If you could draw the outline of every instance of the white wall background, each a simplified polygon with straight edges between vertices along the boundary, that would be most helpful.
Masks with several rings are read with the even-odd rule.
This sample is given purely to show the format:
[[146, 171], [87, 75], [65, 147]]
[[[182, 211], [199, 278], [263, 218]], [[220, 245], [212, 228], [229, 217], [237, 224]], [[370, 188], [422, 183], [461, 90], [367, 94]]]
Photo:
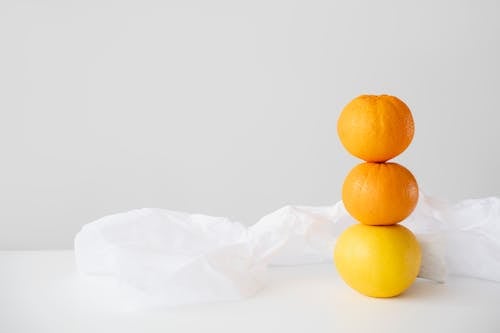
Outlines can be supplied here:
[[250, 224], [259, 217], [286, 204], [329, 205], [340, 199], [341, 182], [348, 171], [358, 162], [343, 150], [336, 135], [336, 120], [343, 105], [361, 93], [389, 93], [402, 97], [413, 110], [417, 134], [410, 148], [398, 160], [414, 172], [424, 192], [454, 200], [500, 194], [500, 124], [500, 1], [284, 1], [272, 0], [234, 1], [214, 0], [126, 1], [0, 0], [0, 249], [69, 248], [79, 227], [103, 215], [148, 206], [225, 216]]

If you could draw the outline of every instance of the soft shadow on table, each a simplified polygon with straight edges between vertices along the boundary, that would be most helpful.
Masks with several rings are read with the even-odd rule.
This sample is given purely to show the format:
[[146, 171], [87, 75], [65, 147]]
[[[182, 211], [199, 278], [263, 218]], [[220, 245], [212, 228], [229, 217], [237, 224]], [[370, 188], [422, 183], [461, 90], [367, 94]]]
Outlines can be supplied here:
[[446, 287], [446, 283], [440, 283], [433, 281], [425, 279], [421, 279], [419, 278], [402, 294], [398, 296], [398, 298], [405, 299], [413, 299], [424, 298], [428, 299], [433, 298], [439, 298], [443, 296], [443, 295], [447, 293]]

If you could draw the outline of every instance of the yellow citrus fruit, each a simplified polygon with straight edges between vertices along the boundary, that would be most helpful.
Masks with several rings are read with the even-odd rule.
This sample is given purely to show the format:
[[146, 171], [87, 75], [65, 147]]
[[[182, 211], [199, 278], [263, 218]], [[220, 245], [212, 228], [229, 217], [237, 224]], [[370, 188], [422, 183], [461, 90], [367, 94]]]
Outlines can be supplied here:
[[366, 162], [358, 165], [353, 168], [347, 176], [344, 182], [342, 190], [342, 198], [346, 209], [352, 216], [363, 224], [374, 225], [391, 225], [401, 221], [411, 214], [417, 204], [418, 198], [418, 186], [414, 177], [410, 171], [404, 167], [396, 163], [370, 163]]
[[337, 241], [334, 252], [334, 261], [339, 274], [348, 285], [362, 294], [373, 297], [391, 297], [399, 295], [409, 287], [416, 278], [420, 268], [421, 260], [421, 252], [419, 244], [411, 231], [401, 225], [383, 226], [371, 226], [360, 224], [356, 224], [349, 227], [342, 233]]
[[408, 146], [412, 140], [414, 135], [414, 121], [411, 113], [407, 105], [402, 101], [396, 97], [388, 95], [362, 95], [349, 102], [342, 111], [338, 120], [337, 129], [340, 140], [349, 153], [368, 162], [384, 162], [395, 157], [404, 151]]

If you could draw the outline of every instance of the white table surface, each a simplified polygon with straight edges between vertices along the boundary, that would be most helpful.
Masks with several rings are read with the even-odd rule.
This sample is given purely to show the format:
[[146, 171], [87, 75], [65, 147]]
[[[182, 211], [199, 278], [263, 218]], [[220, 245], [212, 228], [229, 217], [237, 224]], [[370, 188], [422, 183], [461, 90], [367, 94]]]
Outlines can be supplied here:
[[0, 332], [10, 333], [21, 332], [121, 332], [311, 332], [406, 332], [500, 332], [500, 284], [468, 278], [451, 277], [445, 285], [419, 279], [403, 296], [391, 299], [376, 299], [362, 296], [348, 288], [339, 277], [332, 265], [318, 265], [276, 268], [270, 270], [268, 286], [252, 298], [233, 302], [224, 302], [131, 312], [119, 311], [100, 299], [97, 291], [76, 273], [72, 251], [42, 251], [38, 252], [0, 252]]

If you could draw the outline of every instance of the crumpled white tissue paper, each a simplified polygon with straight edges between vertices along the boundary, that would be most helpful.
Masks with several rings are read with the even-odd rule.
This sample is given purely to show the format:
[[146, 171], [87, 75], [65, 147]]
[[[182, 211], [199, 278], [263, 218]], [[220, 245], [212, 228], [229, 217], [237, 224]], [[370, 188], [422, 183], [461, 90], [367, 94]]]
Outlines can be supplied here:
[[[442, 249], [446, 268], [450, 274], [465, 276], [500, 282], [500, 197], [493, 197], [464, 200], [455, 204], [425, 196], [421, 196], [415, 214], [410, 215], [403, 223], [416, 234], [424, 248], [422, 241], [434, 241], [433, 248], [438, 247]], [[430, 260], [429, 256], [425, 257]]]
[[104, 217], [92, 223], [85, 225], [75, 238], [75, 253], [77, 266], [81, 272], [90, 274], [111, 275], [121, 282], [140, 290], [145, 296], [139, 301], [152, 305], [173, 305], [221, 300], [232, 300], [250, 296], [260, 289], [265, 263], [252, 248], [247, 228], [228, 219], [197, 214], [190, 214], [160, 209], [144, 208], [128, 212]]
[[[148, 208], [107, 216], [84, 226], [75, 238], [75, 250], [76, 262], [80, 272], [87, 274], [112, 276], [118, 284], [132, 288], [136, 294], [141, 295], [136, 306], [164, 305], [171, 306], [183, 304], [225, 300], [236, 300], [252, 295], [264, 285], [266, 269], [269, 265], [296, 265], [332, 262], [332, 253], [336, 239], [346, 227], [356, 222], [346, 211], [341, 201], [332, 206], [323, 207], [287, 206], [261, 218], [257, 223], [247, 228], [241, 224], [225, 218]], [[428, 197], [421, 194], [417, 208], [402, 224], [411, 229], [416, 235], [422, 249], [422, 264], [419, 276], [441, 282], [445, 281], [447, 273], [500, 281], [500, 198], [489, 198], [463, 201], [457, 204], [451, 204]]]

